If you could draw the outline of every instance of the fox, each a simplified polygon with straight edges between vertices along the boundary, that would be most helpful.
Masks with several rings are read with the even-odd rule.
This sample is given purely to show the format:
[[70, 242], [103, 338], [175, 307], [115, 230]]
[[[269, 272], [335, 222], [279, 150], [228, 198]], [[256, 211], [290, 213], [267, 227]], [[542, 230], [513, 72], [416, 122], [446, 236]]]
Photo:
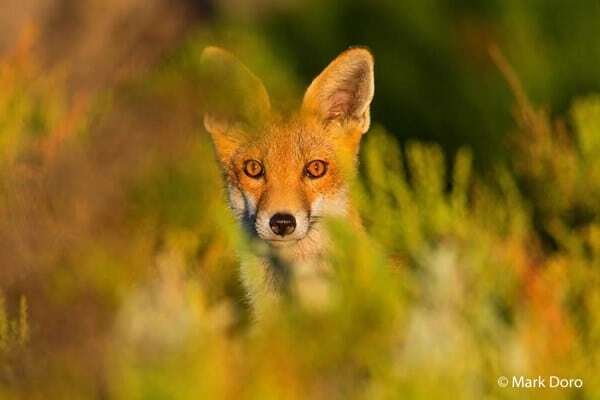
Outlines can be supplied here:
[[213, 85], [211, 103], [204, 112], [203, 121], [205, 130], [210, 134], [215, 152], [223, 173], [229, 207], [234, 217], [254, 243], [240, 252], [240, 278], [254, 314], [258, 319], [286, 294], [295, 294], [308, 304], [324, 304], [327, 300], [331, 268], [326, 261], [330, 238], [323, 220], [330, 217], [346, 219], [357, 232], [364, 232], [359, 215], [351, 200], [350, 183], [357, 173], [358, 156], [361, 138], [370, 128], [370, 108], [374, 95], [374, 59], [372, 53], [365, 47], [352, 47], [339, 54], [308, 86], [298, 108], [284, 113], [271, 107], [269, 95], [262, 81], [231, 53], [219, 47], [206, 47], [200, 57]]

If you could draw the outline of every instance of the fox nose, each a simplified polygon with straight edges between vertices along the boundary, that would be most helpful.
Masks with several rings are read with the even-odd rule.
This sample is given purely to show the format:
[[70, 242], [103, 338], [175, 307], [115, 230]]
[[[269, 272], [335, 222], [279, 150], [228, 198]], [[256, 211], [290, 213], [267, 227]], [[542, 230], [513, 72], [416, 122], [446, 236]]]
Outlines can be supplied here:
[[269, 223], [271, 229], [276, 235], [285, 236], [293, 233], [296, 227], [296, 221], [294, 216], [290, 214], [282, 213], [275, 213], [271, 218]]

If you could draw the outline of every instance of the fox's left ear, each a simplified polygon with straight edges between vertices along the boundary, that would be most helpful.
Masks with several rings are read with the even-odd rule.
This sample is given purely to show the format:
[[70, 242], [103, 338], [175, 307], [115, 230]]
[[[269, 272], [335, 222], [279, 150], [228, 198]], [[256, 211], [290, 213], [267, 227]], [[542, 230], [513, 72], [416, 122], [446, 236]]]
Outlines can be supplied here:
[[319, 76], [315, 78], [305, 93], [302, 106], [303, 112], [315, 113], [326, 124], [332, 121], [337, 121], [343, 124], [349, 123], [356, 124], [361, 133], [367, 132], [370, 124], [370, 106], [374, 93], [374, 60], [370, 52], [364, 48], [353, 48], [344, 52], [331, 62]]

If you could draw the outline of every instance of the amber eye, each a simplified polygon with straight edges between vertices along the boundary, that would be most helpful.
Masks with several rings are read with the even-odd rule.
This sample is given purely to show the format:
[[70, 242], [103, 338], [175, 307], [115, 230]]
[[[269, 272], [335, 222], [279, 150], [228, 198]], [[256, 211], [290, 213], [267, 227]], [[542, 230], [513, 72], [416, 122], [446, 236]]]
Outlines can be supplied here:
[[313, 160], [306, 164], [305, 169], [305, 174], [310, 178], [314, 179], [322, 177], [327, 171], [327, 166], [328, 166], [326, 162], [321, 160]]
[[264, 169], [262, 165], [259, 161], [255, 160], [248, 160], [244, 162], [244, 167], [243, 169], [246, 175], [252, 178], [258, 179], [259, 178], [264, 174]]

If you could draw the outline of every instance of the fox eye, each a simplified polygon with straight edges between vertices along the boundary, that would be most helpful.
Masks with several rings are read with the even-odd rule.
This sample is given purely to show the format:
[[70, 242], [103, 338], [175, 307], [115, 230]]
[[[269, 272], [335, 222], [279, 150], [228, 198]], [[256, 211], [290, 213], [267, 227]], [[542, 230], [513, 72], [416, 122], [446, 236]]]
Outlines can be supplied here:
[[314, 179], [322, 177], [327, 171], [328, 164], [324, 161], [320, 160], [313, 160], [306, 164], [305, 169], [305, 173], [308, 178]]
[[262, 165], [259, 161], [251, 159], [244, 162], [244, 167], [243, 169], [245, 174], [250, 177], [253, 178], [257, 179], [261, 177], [264, 173], [264, 169]]

